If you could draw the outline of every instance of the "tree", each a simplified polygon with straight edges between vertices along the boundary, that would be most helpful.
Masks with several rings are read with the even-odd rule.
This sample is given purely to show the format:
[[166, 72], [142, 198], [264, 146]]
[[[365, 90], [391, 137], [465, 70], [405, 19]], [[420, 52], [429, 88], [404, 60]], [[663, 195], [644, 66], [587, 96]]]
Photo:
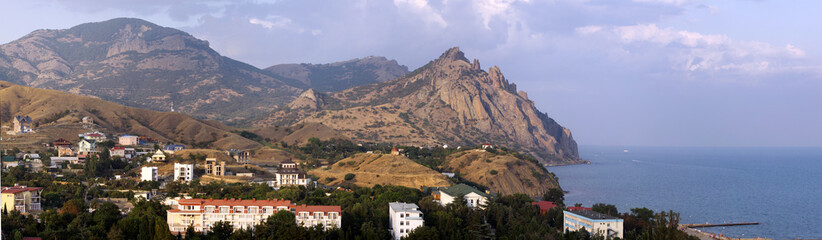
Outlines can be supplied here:
[[344, 176], [344, 180], [349, 181], [354, 179], [356, 175], [352, 173], [349, 173]]
[[234, 231], [232, 226], [230, 222], [219, 221], [213, 225], [209, 230], [207, 234], [210, 239], [223, 240], [228, 239]]
[[597, 203], [592, 206], [593, 211], [605, 214], [612, 216], [618, 216], [618, 211], [615, 205], [608, 204], [602, 203]]
[[76, 198], [67, 201], [63, 204], [62, 211], [62, 213], [67, 214], [72, 214], [76, 215], [81, 213], [82, 212], [86, 212], [87, 207], [82, 199], [78, 199]]
[[557, 188], [550, 188], [543, 196], [542, 200], [546, 201], [550, 201], [560, 206], [564, 206], [564, 193], [561, 189]]

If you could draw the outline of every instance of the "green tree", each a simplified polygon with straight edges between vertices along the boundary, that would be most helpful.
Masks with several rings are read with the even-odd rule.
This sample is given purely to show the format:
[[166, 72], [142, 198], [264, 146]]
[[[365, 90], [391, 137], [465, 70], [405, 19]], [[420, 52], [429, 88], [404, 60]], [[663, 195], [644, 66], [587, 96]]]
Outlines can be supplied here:
[[617, 209], [615, 205], [608, 204], [602, 203], [597, 203], [592, 206], [593, 211], [605, 214], [612, 216], [620, 216], [617, 214], [619, 214]]
[[566, 205], [564, 203], [564, 193], [561, 189], [557, 188], [550, 188], [543, 196], [542, 200], [546, 201], [550, 201], [553, 202], [558, 205], [562, 206]]
[[348, 181], [353, 180], [356, 176], [356, 175], [352, 173], [349, 173], [344, 176], [344, 180]]
[[234, 232], [233, 227], [229, 222], [222, 221], [218, 221], [218, 222], [213, 225], [212, 225], [207, 234], [210, 239], [219, 240], [224, 240], [229, 238], [232, 234]]

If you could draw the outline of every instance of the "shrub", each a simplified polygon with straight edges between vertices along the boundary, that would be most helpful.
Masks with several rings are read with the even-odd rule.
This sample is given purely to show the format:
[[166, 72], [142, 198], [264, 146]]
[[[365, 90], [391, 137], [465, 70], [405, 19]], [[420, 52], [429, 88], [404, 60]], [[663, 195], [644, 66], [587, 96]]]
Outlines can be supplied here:
[[495, 170], [491, 170], [489, 173], [492, 175], [496, 175], [499, 173]]
[[354, 179], [356, 175], [352, 173], [349, 173], [344, 176], [344, 180], [349, 181]]
[[334, 177], [327, 177], [325, 180], [328, 182], [332, 182], [337, 179]]

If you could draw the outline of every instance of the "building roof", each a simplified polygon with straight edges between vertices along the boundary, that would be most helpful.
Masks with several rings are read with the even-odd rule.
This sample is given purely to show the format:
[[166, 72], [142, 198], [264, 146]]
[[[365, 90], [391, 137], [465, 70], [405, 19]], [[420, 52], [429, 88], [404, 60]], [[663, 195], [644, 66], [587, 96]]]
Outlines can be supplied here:
[[298, 213], [301, 212], [311, 212], [309, 213], [320, 212], [325, 213], [332, 212], [336, 212], [341, 213], [341, 206], [335, 205], [316, 205], [312, 206], [302, 205], [297, 205], [290, 207], [293, 209]]
[[152, 157], [155, 156], [164, 156], [165, 158], [165, 154], [161, 151], [163, 150], [158, 149], [154, 154]]
[[111, 150], [125, 150], [125, 147], [119, 146], [114, 146], [116, 147], [112, 147]]
[[3, 156], [2, 159], [3, 162], [15, 162], [17, 161], [14, 156]]
[[566, 211], [586, 218], [594, 220], [613, 219], [621, 219], [619, 218], [615, 217], [605, 214], [597, 212], [590, 210], [576, 210], [574, 211]]
[[396, 202], [390, 202], [389, 204], [389, 208], [394, 210], [392, 211], [397, 212], [407, 212], [422, 213], [417, 205], [412, 203]]
[[583, 207], [579, 207], [574, 206], [570, 207], [567, 207], [568, 212], [569, 211], [573, 211], [588, 210], [592, 210], [592, 208]]
[[537, 206], [542, 210], [546, 211], [551, 209], [557, 206], [556, 204], [550, 201], [539, 201], [537, 202], [532, 202], [532, 205], [536, 205]]
[[473, 192], [481, 196], [488, 198], [489, 196], [488, 194], [468, 185], [464, 184], [461, 184], [463, 183], [452, 186], [443, 188], [439, 188], [440, 192], [445, 193], [451, 196], [463, 196], [469, 194]]
[[173, 150], [177, 148], [185, 149], [185, 146], [183, 145], [179, 145], [171, 144], [173, 145], [168, 145], [164, 146], [163, 150]]
[[28, 116], [16, 116], [15, 119], [16, 120], [19, 122], [26, 122], [31, 123], [32, 121], [30, 117]]
[[21, 192], [36, 191], [44, 189], [41, 187], [33, 187], [19, 186], [16, 186], [12, 187], [2, 187], [2, 193], [12, 193], [12, 194]]
[[[276, 199], [258, 200], [254, 199], [250, 200], [232, 199], [202, 199], [198, 198], [196, 199], [182, 199], [178, 200], [178, 205], [189, 205], [212, 206], [231, 206], [229, 207], [240, 206], [247, 207], [251, 206], [266, 207], [264, 206], [281, 207], [287, 207], [294, 210], [294, 212], [311, 212], [309, 213], [320, 212], [326, 213], [331, 212], [336, 212], [341, 213], [341, 207], [337, 205], [316, 205], [312, 206], [302, 205], [293, 205], [290, 200], [280, 199]], [[171, 212], [184, 211], [179, 209], [172, 209]]]

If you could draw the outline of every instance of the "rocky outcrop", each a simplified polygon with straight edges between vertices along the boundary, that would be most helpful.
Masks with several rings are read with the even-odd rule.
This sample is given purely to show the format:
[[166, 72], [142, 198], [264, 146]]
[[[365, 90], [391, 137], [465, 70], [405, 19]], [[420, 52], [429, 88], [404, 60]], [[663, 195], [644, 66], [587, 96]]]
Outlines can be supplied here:
[[274, 120], [278, 124], [287, 124], [283, 117], [286, 113], [291, 116], [299, 115], [307, 117], [293, 117], [289, 119], [302, 122], [321, 122], [355, 140], [425, 146], [472, 146], [488, 142], [526, 152], [548, 165], [580, 163], [576, 146], [571, 133], [545, 114], [537, 110], [533, 103], [523, 91], [517, 92], [516, 86], [507, 80], [498, 67], [492, 67], [487, 71], [483, 71], [478, 60], [470, 62], [458, 48], [452, 48], [430, 63], [399, 79], [351, 88], [324, 97], [326, 102], [332, 100], [336, 102], [333, 106], [326, 105], [319, 114], [296, 114], [293, 108], [275, 112], [268, 118], [258, 123], [262, 125], [271, 124]]

